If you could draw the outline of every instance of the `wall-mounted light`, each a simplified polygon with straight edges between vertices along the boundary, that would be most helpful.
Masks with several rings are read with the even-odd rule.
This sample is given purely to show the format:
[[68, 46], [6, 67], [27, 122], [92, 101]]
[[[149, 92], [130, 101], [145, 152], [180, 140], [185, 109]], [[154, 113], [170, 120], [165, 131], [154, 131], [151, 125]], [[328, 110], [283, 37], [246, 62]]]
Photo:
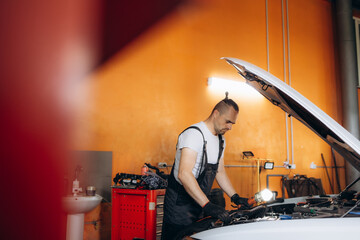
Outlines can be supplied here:
[[236, 81], [222, 78], [214, 77], [209, 77], [208, 80], [208, 84], [210, 87], [219, 88], [225, 88], [229, 90], [234, 88], [238, 88], [242, 86], [244, 83], [245, 82]]
[[242, 154], [243, 154], [243, 158], [249, 158], [254, 157], [254, 154], [250, 151], [243, 151]]
[[268, 161], [264, 163], [264, 169], [267, 170], [272, 170], [274, 167], [274, 162], [270, 162]]
[[250, 86], [244, 82], [231, 80], [217, 77], [209, 77], [207, 82], [210, 90], [216, 93], [222, 94], [223, 95], [226, 91], [230, 93], [230, 96], [234, 95], [241, 98], [242, 97], [246, 97], [247, 99], [262, 98], [262, 95]]

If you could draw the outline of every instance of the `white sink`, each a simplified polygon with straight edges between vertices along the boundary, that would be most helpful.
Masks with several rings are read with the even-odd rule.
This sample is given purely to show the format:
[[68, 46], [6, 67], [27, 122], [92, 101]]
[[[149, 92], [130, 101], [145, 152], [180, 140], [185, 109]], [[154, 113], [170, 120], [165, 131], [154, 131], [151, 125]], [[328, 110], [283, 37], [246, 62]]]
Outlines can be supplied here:
[[71, 196], [63, 197], [62, 200], [63, 209], [66, 213], [71, 214], [86, 213], [92, 210], [101, 202], [102, 198], [101, 196], [96, 194], [95, 196]]
[[83, 240], [84, 222], [84, 214], [92, 210], [101, 203], [102, 197], [96, 194], [95, 196], [71, 196], [63, 197], [62, 200], [63, 209], [67, 214], [67, 225], [66, 240]]

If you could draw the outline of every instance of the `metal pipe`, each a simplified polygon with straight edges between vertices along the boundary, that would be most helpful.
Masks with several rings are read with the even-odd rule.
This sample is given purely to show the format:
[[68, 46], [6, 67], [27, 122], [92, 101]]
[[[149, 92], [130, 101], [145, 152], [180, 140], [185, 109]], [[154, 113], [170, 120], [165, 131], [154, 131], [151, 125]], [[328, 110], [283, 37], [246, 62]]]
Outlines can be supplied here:
[[[224, 167], [233, 167], [248, 168], [255, 168], [258, 166], [256, 165], [224, 165]], [[334, 166], [318, 166], [317, 164], [316, 168], [335, 168]], [[278, 166], [274, 166], [274, 168], [287, 168], [285, 167], [280, 165]], [[345, 168], [345, 166], [337, 166], [336, 168]]]
[[[335, 0], [336, 20], [336, 32], [338, 42], [339, 64], [341, 88], [343, 116], [343, 124], [346, 129], [356, 137], [359, 138], [359, 115], [357, 87], [358, 76], [357, 73], [357, 66], [355, 38], [354, 23], [352, 17], [352, 0]], [[346, 181], [348, 185], [351, 181], [360, 175], [358, 171], [346, 161]], [[354, 186], [354, 190], [360, 190], [360, 182]]]
[[[290, 58], [290, 38], [289, 21], [288, 2], [288, 0], [286, 0], [286, 13], [287, 31], [287, 48], [288, 66], [288, 85], [291, 86], [291, 63]], [[291, 133], [290, 131], [291, 141], [291, 163], [293, 166], [294, 162], [294, 149], [293, 124], [293, 119], [291, 115], [290, 117], [290, 127]]]
[[270, 72], [269, 55], [269, 37], [268, 20], [268, 0], [266, 0], [265, 3], [266, 7], [265, 5], [266, 13], [265, 11], [266, 17], [266, 39], [267, 55], [267, 71]]
[[[249, 168], [255, 168], [258, 166], [256, 165], [224, 165], [224, 167], [238, 167], [242, 168], [240, 167]], [[278, 165], [280, 166], [274, 166], [274, 168], [287, 168], [283, 166]], [[316, 166], [320, 168], [322, 166]], [[339, 166], [338, 168], [340, 168]]]
[[316, 166], [316, 168], [345, 168], [345, 166], [336, 166], [338, 167], [330, 166]]
[[[284, 82], [287, 83], [286, 66], [286, 57], [285, 38], [285, 28], [284, 11], [283, 0], [281, 0], [282, 16], [282, 26], [283, 44], [283, 60], [284, 78]], [[289, 126], [287, 113], [285, 113], [285, 118], [286, 136], [286, 162], [288, 163], [290, 162], [289, 145]]]
[[[241, 167], [246, 168], [255, 168], [258, 166], [256, 165], [224, 165], [224, 167], [238, 167], [243, 168]], [[279, 166], [274, 166], [274, 168], [287, 168], [281, 165], [277, 165]], [[166, 165], [168, 166], [164, 167], [165, 168], [170, 168], [174, 165]], [[324, 166], [316, 166], [316, 168], [324, 168], [326, 167]], [[345, 166], [337, 166], [337, 168], [345, 168]], [[336, 168], [332, 166], [328, 166], [328, 167], [325, 168]]]
[[[282, 14], [282, 23], [283, 45], [283, 50], [284, 78], [284, 82], [291, 86], [291, 78], [290, 57], [290, 50], [289, 23], [288, 4], [288, 0], [286, 0], [286, 17], [287, 33], [285, 33], [284, 0], [281, 0]], [[268, 0], [265, 1], [266, 5], [265, 7], [266, 11], [266, 34], [267, 54], [267, 71], [270, 72], [269, 53], [269, 41], [268, 18]], [[286, 162], [289, 163], [290, 161], [290, 156], [289, 135], [289, 129], [288, 116], [286, 112], [285, 114], [286, 139]], [[291, 164], [294, 164], [294, 155], [293, 132], [293, 123], [291, 115], [290, 118], [290, 125], [291, 147]], [[287, 42], [288, 70], [289, 80], [287, 83], [286, 58], [286, 47], [285, 36], [286, 35]]]
[[336, 180], [338, 188], [338, 192], [340, 193], [341, 191], [341, 187], [340, 183], [339, 176], [337, 168], [337, 164], [333, 148], [331, 148], [332, 153], [332, 157], [335, 169]]
[[290, 131], [291, 141], [291, 154], [292, 164], [294, 164], [294, 141], [293, 126], [293, 118], [294, 117], [290, 116], [290, 127], [291, 133]]
[[282, 16], [282, 27], [283, 43], [283, 60], [284, 76], [284, 82], [287, 83], [286, 64], [286, 51], [285, 44], [286, 46], [285, 41], [285, 28], [284, 11], [283, 0], [281, 0]]
[[[276, 174], [268, 174], [266, 177], [266, 188], [269, 189], [269, 178], [272, 177], [280, 177], [284, 178], [286, 177], [287, 179], [288, 175]], [[282, 184], [282, 198], [285, 198], [285, 186], [286, 185]]]
[[287, 24], [287, 44], [288, 52], [287, 50], [288, 56], [288, 68], [289, 78], [288, 76], [289, 82], [290, 87], [291, 85], [291, 69], [290, 65], [291, 67], [290, 60], [290, 37], [289, 22], [288, 5], [288, 0], [286, 0], [286, 8]]
[[[243, 168], [241, 167], [248, 168], [257, 168], [257, 165], [224, 165], [224, 167], [238, 167]], [[284, 166], [274, 166], [274, 168], [284, 168]]]
[[334, 188], [333, 188], [331, 180], [328, 172], [327, 167], [323, 154], [321, 152], [321, 156], [324, 166], [325, 166], [325, 170], [328, 178], [329, 183], [332, 193], [334, 193]]
[[257, 163], [257, 192], [261, 191], [260, 190], [260, 160], [258, 160]]
[[258, 166], [256, 165], [224, 165], [224, 167], [238, 167], [251, 168], [255, 168]]

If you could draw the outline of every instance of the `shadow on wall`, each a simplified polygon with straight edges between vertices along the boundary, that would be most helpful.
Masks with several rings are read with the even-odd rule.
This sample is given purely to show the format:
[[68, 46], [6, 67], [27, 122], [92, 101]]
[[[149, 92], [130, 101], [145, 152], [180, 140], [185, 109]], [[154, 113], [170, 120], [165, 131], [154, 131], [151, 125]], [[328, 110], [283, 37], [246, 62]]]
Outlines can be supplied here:
[[102, 2], [103, 6], [103, 11], [102, 42], [102, 50], [100, 58], [100, 64], [105, 62], [108, 59], [150, 27], [186, 0], [154, 0], [150, 1], [146, 0], [131, 1], [125, 0], [118, 0], [116, 1], [106, 0]]
[[72, 158], [69, 162], [65, 169], [64, 178], [64, 191], [66, 195], [72, 194], [72, 185], [75, 178], [75, 170], [80, 167], [81, 171], [76, 175], [84, 194], [87, 186], [96, 186], [96, 193], [103, 197], [106, 202], [111, 202], [111, 189], [110, 187], [112, 183], [112, 152], [104, 151], [72, 151]]

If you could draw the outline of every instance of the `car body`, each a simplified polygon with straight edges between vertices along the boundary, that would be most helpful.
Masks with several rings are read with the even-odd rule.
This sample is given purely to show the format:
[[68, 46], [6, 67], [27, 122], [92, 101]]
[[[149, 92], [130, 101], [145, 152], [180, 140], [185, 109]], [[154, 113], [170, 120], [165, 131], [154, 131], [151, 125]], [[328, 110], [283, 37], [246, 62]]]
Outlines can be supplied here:
[[[250, 211], [259, 213], [250, 215], [244, 211], [235, 212], [231, 224], [227, 226], [211, 223], [208, 230], [199, 232], [191, 236], [194, 239], [214, 240], [219, 239], [250, 239], [254, 240], [273, 239], [339, 239], [343, 238], [354, 239], [360, 239], [360, 196], [356, 191], [350, 190], [351, 184], [338, 195], [326, 196], [318, 196], [283, 199], [277, 203], [267, 204]], [[282, 109], [308, 127], [341, 155], [356, 169], [360, 172], [360, 142], [339, 124], [302, 95], [285, 83], [269, 73], [258, 67], [245, 61], [234, 58], [223, 58], [238, 71], [238, 72], [246, 81], [250, 85], [276, 106]]]

